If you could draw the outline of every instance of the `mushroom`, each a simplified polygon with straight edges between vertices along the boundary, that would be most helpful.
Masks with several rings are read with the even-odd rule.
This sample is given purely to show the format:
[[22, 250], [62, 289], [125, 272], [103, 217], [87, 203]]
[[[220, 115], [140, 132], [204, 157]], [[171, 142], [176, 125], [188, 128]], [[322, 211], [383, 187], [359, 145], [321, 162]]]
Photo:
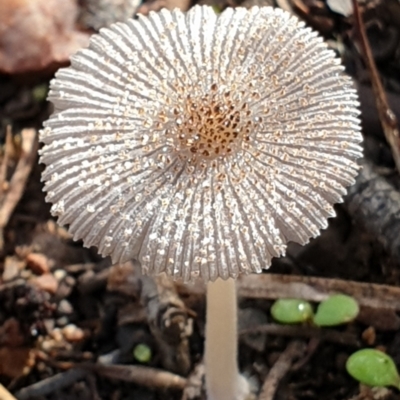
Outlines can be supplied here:
[[86, 246], [97, 246], [100, 253], [118, 263], [134, 258], [139, 260], [146, 274], [166, 273], [174, 279], [190, 280], [198, 277], [208, 283], [205, 358], [208, 399], [214, 400], [245, 399], [247, 388], [238, 372], [237, 351], [235, 279], [242, 273], [260, 272], [269, 267], [272, 258], [283, 255], [289, 241], [305, 244], [327, 226], [327, 218], [334, 216], [333, 204], [340, 201], [359, 170], [356, 160], [362, 155], [357, 95], [350, 78], [344, 74], [340, 61], [318, 35], [289, 13], [268, 7], [227, 9], [217, 16], [211, 7], [195, 6], [187, 13], [166, 10], [110, 27], [93, 36], [89, 47], [72, 57], [70, 67], [60, 70], [51, 84], [50, 98], [56, 109], [41, 132], [41, 160], [46, 166], [43, 176], [47, 198], [60, 224], [67, 225], [75, 240], [82, 239]]

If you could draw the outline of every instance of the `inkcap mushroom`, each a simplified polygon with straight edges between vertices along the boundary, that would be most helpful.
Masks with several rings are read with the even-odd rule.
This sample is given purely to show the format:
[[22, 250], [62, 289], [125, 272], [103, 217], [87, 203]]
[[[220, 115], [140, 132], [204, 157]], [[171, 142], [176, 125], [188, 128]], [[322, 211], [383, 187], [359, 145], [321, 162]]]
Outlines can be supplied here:
[[196, 6], [187, 12], [164, 10], [111, 26], [92, 37], [89, 47], [72, 57], [70, 67], [59, 70], [51, 84], [49, 97], [56, 110], [45, 124], [40, 137], [43, 144], [41, 160], [46, 166], [43, 176], [48, 201], [53, 203], [52, 211], [61, 225], [67, 225], [75, 240], [82, 239], [86, 246], [96, 246], [102, 255], [111, 257], [115, 264], [137, 258], [146, 274], [166, 273], [172, 278], [187, 281], [198, 277], [208, 283], [205, 358], [208, 400], [243, 400], [247, 390], [238, 372], [235, 279], [242, 273], [260, 272], [269, 266], [272, 258], [283, 255], [289, 241], [305, 244], [327, 226], [327, 218], [334, 216], [333, 204], [340, 201], [359, 170], [356, 161], [362, 155], [357, 95], [350, 78], [345, 75], [339, 60], [318, 35], [289, 13], [268, 7], [227, 9], [217, 16], [211, 7]]

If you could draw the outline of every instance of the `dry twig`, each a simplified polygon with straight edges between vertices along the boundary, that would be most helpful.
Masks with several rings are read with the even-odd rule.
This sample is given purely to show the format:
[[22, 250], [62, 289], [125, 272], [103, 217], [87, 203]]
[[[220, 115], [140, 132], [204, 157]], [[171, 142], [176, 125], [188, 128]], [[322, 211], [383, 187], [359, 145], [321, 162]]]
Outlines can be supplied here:
[[[9, 183], [9, 186], [5, 194], [1, 200], [0, 215], [0, 251], [3, 247], [3, 232], [15, 208], [23, 194], [27, 180], [32, 169], [35, 159], [36, 161], [37, 147], [37, 133], [35, 129], [23, 129], [21, 133], [22, 141], [21, 155], [16, 167], [16, 169]], [[5, 154], [3, 162], [7, 162], [8, 156]], [[3, 169], [7, 167], [1, 167], [3, 177]], [[7, 150], [10, 147], [6, 147]]]
[[17, 400], [4, 386], [0, 384], [0, 400]]
[[[141, 286], [141, 302], [146, 309], [146, 313], [149, 326], [153, 336], [156, 340], [160, 351], [162, 355], [162, 361], [163, 367], [169, 370], [186, 376], [190, 370], [191, 362], [190, 358], [189, 339], [192, 333], [192, 320], [185, 305], [178, 295], [173, 282], [164, 274], [154, 277], [140, 275]], [[135, 269], [140, 273], [140, 267]]]
[[16, 397], [20, 400], [24, 400], [38, 397], [45, 396], [59, 390], [70, 386], [77, 381], [83, 379], [87, 375], [87, 371], [80, 369], [75, 369], [75, 368], [52, 376], [35, 383], [22, 389], [16, 393]]
[[143, 275], [139, 263], [135, 262], [127, 262], [113, 267], [108, 280], [108, 290], [115, 291], [128, 296], [134, 300], [139, 301], [144, 310], [152, 335], [155, 339], [161, 355], [161, 365], [168, 370], [184, 376], [188, 375], [191, 365], [189, 343], [189, 338], [192, 333], [192, 320], [190, 311], [178, 295], [175, 285], [164, 273], [154, 277]]
[[269, 372], [269, 373], [264, 383], [258, 400], [273, 400], [275, 396], [276, 391], [282, 378], [287, 374], [293, 364], [295, 360], [303, 356], [306, 350], [306, 346], [304, 342], [298, 341], [291, 341], [285, 350], [280, 356]]
[[357, 0], [352, 0], [355, 20], [355, 25], [359, 39], [364, 59], [370, 74], [373, 89], [376, 99], [376, 104], [379, 116], [385, 135], [386, 139], [391, 147], [394, 160], [398, 171], [400, 172], [400, 143], [398, 123], [395, 115], [389, 105], [388, 100], [378, 73], [366, 33]]
[[154, 389], [159, 389], [166, 390], [164, 389], [182, 390], [185, 388], [187, 380], [181, 376], [165, 371], [149, 367], [133, 365], [112, 365], [90, 364], [82, 364], [80, 367], [94, 372], [104, 377], [127, 382], [131, 382]]
[[8, 187], [7, 178], [7, 173], [8, 165], [10, 157], [10, 153], [12, 144], [12, 135], [11, 126], [7, 126], [5, 143], [4, 146], [4, 153], [0, 168], [0, 196], [3, 196], [4, 192], [6, 191]]
[[298, 298], [315, 302], [321, 302], [333, 294], [340, 293], [347, 294], [355, 298], [361, 306], [381, 309], [400, 310], [400, 288], [394, 286], [359, 282], [336, 279], [331, 279], [312, 277], [275, 274], [264, 274], [258, 275], [252, 274], [244, 276], [238, 280], [238, 292], [240, 296], [248, 298], [261, 298], [266, 299], [289, 298]]

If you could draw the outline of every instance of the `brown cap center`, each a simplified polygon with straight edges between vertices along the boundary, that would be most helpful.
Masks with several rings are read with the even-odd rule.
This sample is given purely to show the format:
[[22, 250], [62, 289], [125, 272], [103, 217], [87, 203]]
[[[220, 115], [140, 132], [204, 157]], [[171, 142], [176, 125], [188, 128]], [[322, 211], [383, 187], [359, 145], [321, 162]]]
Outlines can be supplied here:
[[233, 94], [227, 90], [218, 90], [217, 84], [212, 84], [209, 93], [200, 97], [189, 95], [182, 101], [181, 105], [173, 109], [173, 118], [169, 118], [169, 123], [165, 133], [172, 142], [181, 157], [199, 160], [211, 160], [221, 156], [226, 156], [232, 154], [240, 148], [243, 141], [249, 141], [251, 132], [254, 128], [254, 122], [247, 102], [242, 100], [244, 93], [240, 92]]

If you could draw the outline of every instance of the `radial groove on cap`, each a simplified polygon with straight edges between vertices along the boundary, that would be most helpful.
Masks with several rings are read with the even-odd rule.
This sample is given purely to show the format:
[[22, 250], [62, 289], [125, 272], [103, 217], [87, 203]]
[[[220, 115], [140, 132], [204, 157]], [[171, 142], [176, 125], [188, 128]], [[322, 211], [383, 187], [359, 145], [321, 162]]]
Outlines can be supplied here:
[[53, 203], [52, 211], [62, 225], [68, 225], [74, 239], [83, 239], [85, 246], [97, 246], [101, 254], [111, 256], [115, 263], [138, 257], [145, 272], [154, 273], [165, 271], [171, 276], [188, 280], [200, 274], [204, 280], [233, 277], [241, 273], [258, 272], [270, 265], [272, 258], [284, 254], [288, 240], [304, 244], [327, 226], [327, 218], [334, 216], [333, 203], [341, 201], [347, 186], [353, 183], [358, 169], [356, 161], [361, 155], [361, 139], [357, 96], [349, 77], [345, 76], [340, 62], [317, 34], [286, 12], [273, 8], [229, 9], [217, 16], [210, 7], [195, 6], [187, 13], [166, 10], [106, 28], [92, 38], [90, 48], [73, 55], [70, 67], [59, 71], [52, 82], [49, 98], [55, 105], [55, 112], [46, 123], [41, 133], [41, 160], [46, 166], [43, 176], [48, 201]]

